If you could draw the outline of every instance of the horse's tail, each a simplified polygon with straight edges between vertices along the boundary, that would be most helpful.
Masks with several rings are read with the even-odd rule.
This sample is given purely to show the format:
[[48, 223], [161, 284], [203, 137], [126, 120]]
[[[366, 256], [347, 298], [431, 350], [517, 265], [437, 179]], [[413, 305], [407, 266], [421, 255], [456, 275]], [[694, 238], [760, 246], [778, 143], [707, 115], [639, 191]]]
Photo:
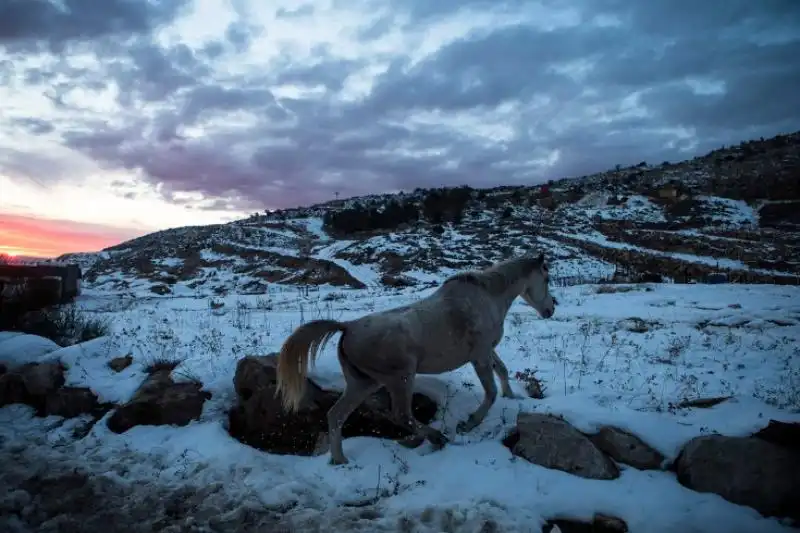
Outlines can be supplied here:
[[276, 395], [281, 394], [284, 409], [288, 412], [293, 412], [298, 410], [304, 396], [306, 387], [306, 378], [309, 362], [313, 363], [324, 346], [336, 332], [344, 332], [347, 324], [332, 320], [314, 320], [298, 327], [284, 342], [278, 355], [277, 368], [277, 382]]

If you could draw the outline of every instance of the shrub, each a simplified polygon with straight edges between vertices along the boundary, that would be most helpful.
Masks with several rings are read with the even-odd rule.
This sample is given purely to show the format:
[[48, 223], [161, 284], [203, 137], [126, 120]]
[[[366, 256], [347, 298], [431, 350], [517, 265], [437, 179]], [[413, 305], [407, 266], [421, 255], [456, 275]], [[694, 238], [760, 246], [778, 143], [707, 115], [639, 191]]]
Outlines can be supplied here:
[[455, 224], [459, 224], [468, 205], [472, 199], [472, 195], [473, 189], [468, 186], [459, 186], [461, 187], [432, 189], [425, 196], [422, 203], [422, 214], [427, 221], [434, 224], [440, 224], [446, 222], [451, 222]]
[[325, 227], [340, 233], [347, 234], [363, 231], [384, 230], [392, 230], [402, 225], [416, 221], [419, 217], [419, 209], [413, 201], [407, 200], [400, 202], [391, 199], [381, 211], [377, 208], [368, 208], [356, 203], [354, 207], [335, 212], [329, 211], [324, 215], [323, 220]]
[[109, 325], [107, 321], [87, 316], [86, 312], [73, 304], [60, 306], [56, 304], [57, 296], [48, 285], [36, 283], [28, 283], [4, 289], [0, 295], [0, 330], [15, 331], [41, 336], [52, 340], [61, 346], [67, 346], [103, 336], [109, 333]]

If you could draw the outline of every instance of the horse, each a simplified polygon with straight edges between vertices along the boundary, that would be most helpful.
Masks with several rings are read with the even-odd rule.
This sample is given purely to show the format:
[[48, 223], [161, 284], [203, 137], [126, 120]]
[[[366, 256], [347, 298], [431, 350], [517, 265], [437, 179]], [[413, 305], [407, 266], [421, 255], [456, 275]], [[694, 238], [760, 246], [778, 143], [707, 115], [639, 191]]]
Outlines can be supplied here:
[[342, 427], [354, 410], [371, 395], [385, 386], [390, 399], [392, 422], [412, 433], [401, 445], [417, 446], [427, 438], [435, 450], [443, 448], [449, 440], [443, 433], [418, 421], [411, 412], [415, 374], [441, 374], [471, 363], [484, 390], [484, 399], [475, 411], [457, 425], [457, 433], [468, 433], [483, 421], [498, 396], [493, 373], [498, 375], [503, 397], [515, 397], [510, 386], [507, 368], [494, 349], [503, 337], [505, 319], [512, 303], [519, 296], [544, 319], [552, 317], [558, 302], [550, 293], [548, 267], [544, 253], [513, 258], [498, 262], [482, 270], [466, 270], [450, 276], [430, 295], [413, 303], [371, 313], [350, 321], [319, 319], [300, 325], [284, 340], [277, 359], [276, 397], [280, 395], [283, 408], [287, 413], [296, 412], [300, 407], [305, 393], [308, 368], [331, 338], [340, 332], [337, 354], [346, 384], [344, 392], [327, 413], [328, 434], [330, 447], [330, 465], [348, 464], [342, 445]]

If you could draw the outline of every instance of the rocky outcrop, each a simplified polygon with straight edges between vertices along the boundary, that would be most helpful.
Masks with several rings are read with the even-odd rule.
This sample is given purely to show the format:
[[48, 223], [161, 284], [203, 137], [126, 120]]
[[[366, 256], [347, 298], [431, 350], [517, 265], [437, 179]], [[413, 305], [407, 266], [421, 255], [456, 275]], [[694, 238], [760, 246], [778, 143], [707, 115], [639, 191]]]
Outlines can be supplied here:
[[800, 478], [797, 474], [800, 470], [800, 454], [793, 450], [758, 437], [732, 437], [720, 435], [704, 435], [693, 439], [684, 446], [674, 465], [679, 483], [695, 491], [716, 493], [730, 502], [751, 507], [766, 516], [790, 517], [796, 520], [800, 519]]
[[114, 433], [122, 433], [137, 425], [171, 425], [184, 426], [200, 417], [205, 401], [211, 397], [211, 393], [202, 390], [202, 384], [197, 382], [173, 382], [169, 368], [154, 371], [144, 382], [134, 394], [131, 400], [116, 409], [108, 419], [107, 425]]
[[770, 420], [767, 426], [757, 432], [753, 436], [764, 440], [790, 449], [796, 452], [800, 453], [800, 423], [790, 423], [774, 420]]
[[635, 435], [618, 428], [607, 426], [602, 428], [595, 434], [589, 437], [596, 447], [619, 463], [625, 464], [641, 470], [660, 469], [665, 459], [663, 455], [651, 447]]
[[71, 418], [76, 417], [82, 414], [94, 413], [100, 410], [105, 411], [107, 406], [103, 406], [98, 402], [98, 398], [89, 388], [83, 387], [61, 387], [48, 393], [45, 398], [44, 412], [50, 415], [60, 416], [66, 418]]
[[535, 413], [519, 413], [516, 430], [506, 439], [506, 444], [511, 450], [513, 454], [543, 467], [560, 470], [578, 476], [591, 479], [616, 479], [620, 474], [618, 466], [596, 446], [587, 436], [580, 432], [563, 419], [550, 415]]
[[132, 355], [127, 355], [113, 358], [108, 364], [109, 367], [116, 372], [120, 372], [131, 365], [133, 361]]
[[38, 416], [59, 416], [71, 418], [86, 414], [101, 416], [109, 407], [100, 403], [95, 394], [87, 387], [65, 387], [64, 367], [58, 360], [38, 363], [27, 363], [0, 374], [0, 407], [11, 404], [20, 403], [34, 407]]
[[[280, 397], [276, 396], [276, 354], [263, 356], [248, 356], [238, 362], [234, 379], [234, 385], [238, 399], [237, 404], [229, 413], [229, 432], [236, 439], [251, 446], [273, 453], [286, 454], [309, 455], [326, 451], [327, 421], [327, 412], [340, 395], [340, 391], [325, 390], [311, 380], [307, 380], [306, 395], [298, 412], [286, 413], [282, 407]], [[348, 419], [343, 428], [343, 437], [362, 436], [372, 436], [391, 439], [398, 439], [408, 436], [408, 432], [387, 420], [390, 403], [387, 393], [383, 389], [366, 400]], [[424, 423], [428, 423], [436, 414], [438, 407], [433, 400], [421, 394], [415, 393], [413, 399], [413, 410], [416, 417]]]
[[586, 522], [569, 519], [558, 519], [550, 520], [542, 527], [542, 533], [628, 533], [628, 527], [625, 521], [619, 518], [597, 513], [593, 518], [592, 522]]

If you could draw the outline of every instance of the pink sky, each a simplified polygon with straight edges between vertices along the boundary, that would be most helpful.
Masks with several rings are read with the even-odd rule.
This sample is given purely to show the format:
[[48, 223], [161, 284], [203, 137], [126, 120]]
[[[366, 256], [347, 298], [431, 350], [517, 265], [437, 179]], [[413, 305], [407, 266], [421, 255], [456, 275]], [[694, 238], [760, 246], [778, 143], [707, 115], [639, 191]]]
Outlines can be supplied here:
[[65, 220], [57, 220], [18, 215], [0, 214], [0, 253], [38, 257], [52, 257], [71, 252], [85, 252], [96, 251], [146, 233], [146, 231]]

